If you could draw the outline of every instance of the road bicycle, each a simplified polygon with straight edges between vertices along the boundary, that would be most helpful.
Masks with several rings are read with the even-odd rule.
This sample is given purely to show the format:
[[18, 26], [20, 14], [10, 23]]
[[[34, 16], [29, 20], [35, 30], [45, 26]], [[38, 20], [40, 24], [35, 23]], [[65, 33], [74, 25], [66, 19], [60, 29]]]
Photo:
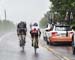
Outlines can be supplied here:
[[21, 46], [23, 51], [24, 51], [24, 47], [26, 42], [25, 40], [26, 36], [22, 33], [24, 32], [22, 32], [19, 37], [20, 37], [20, 48]]
[[35, 38], [35, 34], [33, 40], [33, 44], [35, 55], [36, 53], [36, 51], [38, 47], [37, 48], [38, 44], [37, 41], [38, 41], [36, 37]]

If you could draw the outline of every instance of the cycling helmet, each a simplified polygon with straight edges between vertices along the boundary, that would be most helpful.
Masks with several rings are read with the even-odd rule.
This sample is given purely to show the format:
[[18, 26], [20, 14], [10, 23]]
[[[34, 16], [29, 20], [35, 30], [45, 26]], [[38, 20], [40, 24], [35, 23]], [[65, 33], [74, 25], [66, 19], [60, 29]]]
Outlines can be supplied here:
[[33, 26], [38, 26], [38, 24], [36, 23], [34, 23]]

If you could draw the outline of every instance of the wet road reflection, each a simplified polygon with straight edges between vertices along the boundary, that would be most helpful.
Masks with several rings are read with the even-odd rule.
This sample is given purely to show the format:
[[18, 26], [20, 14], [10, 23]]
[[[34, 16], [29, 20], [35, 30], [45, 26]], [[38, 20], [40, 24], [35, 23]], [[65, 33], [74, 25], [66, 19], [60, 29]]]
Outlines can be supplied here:
[[34, 49], [31, 45], [31, 39], [30, 39], [28, 35], [26, 39], [26, 44], [25, 49], [23, 52], [22, 50], [19, 46], [19, 41], [17, 37], [15, 32], [7, 36], [0, 41], [0, 60], [60, 60], [50, 52], [46, 50], [48, 49], [46, 49], [40, 46], [39, 47], [37, 50], [37, 54], [35, 56]]

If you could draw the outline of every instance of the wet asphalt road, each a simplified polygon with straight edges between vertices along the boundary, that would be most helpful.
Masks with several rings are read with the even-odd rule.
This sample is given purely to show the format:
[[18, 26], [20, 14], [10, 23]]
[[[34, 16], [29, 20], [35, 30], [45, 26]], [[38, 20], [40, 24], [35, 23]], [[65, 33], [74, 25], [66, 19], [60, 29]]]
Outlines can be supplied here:
[[[41, 41], [43, 46], [48, 50], [50, 51], [55, 55], [56, 53], [56, 56], [60, 56], [65, 58], [65, 60], [75, 60], [75, 55], [73, 55], [73, 50], [71, 45], [64, 44], [66, 45], [62, 44], [58, 44], [58, 43], [54, 45], [47, 45], [46, 41], [45, 41], [42, 39]], [[48, 47], [48, 48], [47, 49], [47, 47]]]
[[39, 46], [38, 50], [37, 48], [37, 52], [36, 56], [34, 53], [34, 49], [31, 45], [31, 39], [29, 33], [26, 37], [26, 43], [24, 53], [22, 50], [19, 46], [19, 41], [16, 35], [16, 32], [11, 32], [13, 33], [8, 33], [8, 34], [0, 38], [0, 60], [60, 60], [60, 59], [56, 57], [56, 56], [52, 54], [53, 53], [49, 51], [45, 48], [40, 45]]

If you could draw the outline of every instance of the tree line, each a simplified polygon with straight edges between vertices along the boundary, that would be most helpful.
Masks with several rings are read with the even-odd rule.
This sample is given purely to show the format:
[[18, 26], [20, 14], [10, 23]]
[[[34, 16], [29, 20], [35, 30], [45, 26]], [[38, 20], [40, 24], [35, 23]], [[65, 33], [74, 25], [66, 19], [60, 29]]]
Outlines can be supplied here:
[[[54, 14], [55, 12], [57, 12], [57, 14], [56, 17], [54, 16], [53, 20], [56, 22], [56, 21], [65, 21], [66, 24], [66, 23], [71, 21], [71, 24], [75, 24], [75, 0], [49, 0], [51, 3], [50, 11], [47, 11], [47, 13], [45, 15], [48, 15], [48, 16], [45, 16], [43, 18], [48, 18], [49, 21], [51, 17], [49, 16], [49, 14], [51, 14], [51, 11]], [[41, 19], [40, 24], [41, 24], [41, 20], [43, 24], [44, 19]], [[46, 25], [46, 21], [45, 24], [43, 26], [45, 26]], [[67, 19], [64, 19], [67, 18]], [[72, 16], [71, 15], [72, 14]], [[56, 18], [54, 19], [54, 18]], [[71, 19], [71, 18], [73, 18]], [[49, 14], [48, 13], [49, 13]], [[67, 16], [66, 16], [67, 15]], [[49, 16], [49, 17], [48, 16]], [[71, 17], [71, 18], [70, 17]], [[46, 20], [47, 21], [47, 20]]]
[[12, 22], [8, 20], [0, 20], [0, 32], [5, 31], [10, 31], [15, 28], [15, 24]]

